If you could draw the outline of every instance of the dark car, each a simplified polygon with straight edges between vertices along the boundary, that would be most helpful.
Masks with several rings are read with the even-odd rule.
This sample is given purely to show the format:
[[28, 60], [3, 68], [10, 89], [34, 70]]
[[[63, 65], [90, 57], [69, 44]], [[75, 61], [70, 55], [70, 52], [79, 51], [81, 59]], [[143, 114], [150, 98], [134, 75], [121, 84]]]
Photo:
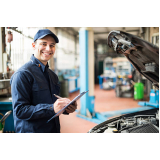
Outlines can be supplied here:
[[[108, 46], [114, 48], [114, 49], [118, 54], [123, 54], [130, 62], [133, 66], [139, 73], [145, 77], [158, 89], [159, 89], [159, 48], [156, 46], [140, 38], [130, 34], [120, 31], [111, 31], [108, 36], [107, 40]], [[106, 121], [97, 125], [91, 129], [90, 129], [88, 133], [159, 133], [159, 108], [155, 108], [153, 107], [152, 109], [148, 109], [141, 111], [128, 114], [126, 114], [113, 118]]]

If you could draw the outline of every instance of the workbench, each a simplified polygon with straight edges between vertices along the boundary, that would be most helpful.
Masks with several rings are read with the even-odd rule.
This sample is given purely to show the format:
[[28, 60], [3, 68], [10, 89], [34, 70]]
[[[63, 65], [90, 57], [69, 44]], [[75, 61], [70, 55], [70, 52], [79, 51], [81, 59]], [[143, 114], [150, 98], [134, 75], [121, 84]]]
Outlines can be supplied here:
[[75, 77], [69, 77], [64, 80], [67, 80], [69, 84], [69, 93], [71, 93], [79, 90], [80, 88], [80, 81], [79, 77], [73, 76]]
[[103, 75], [99, 75], [98, 77], [99, 79], [99, 83], [100, 89], [103, 89], [103, 85], [104, 79], [106, 81], [111, 80], [113, 80], [111, 81], [115, 84], [112, 86], [113, 90], [116, 86], [116, 77], [111, 77]]

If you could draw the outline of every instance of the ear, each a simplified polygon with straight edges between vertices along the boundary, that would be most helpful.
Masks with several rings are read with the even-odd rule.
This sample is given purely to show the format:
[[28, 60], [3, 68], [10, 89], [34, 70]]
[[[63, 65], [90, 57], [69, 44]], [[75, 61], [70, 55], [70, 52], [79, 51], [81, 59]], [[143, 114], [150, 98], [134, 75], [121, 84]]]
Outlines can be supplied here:
[[32, 47], [35, 51], [36, 45], [33, 41], [32, 46]]

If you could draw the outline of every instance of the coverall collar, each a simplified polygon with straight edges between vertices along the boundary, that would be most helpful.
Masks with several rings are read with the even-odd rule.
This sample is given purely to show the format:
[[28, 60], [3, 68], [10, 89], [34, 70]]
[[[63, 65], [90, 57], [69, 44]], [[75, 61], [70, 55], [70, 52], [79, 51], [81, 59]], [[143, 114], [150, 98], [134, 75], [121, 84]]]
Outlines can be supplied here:
[[45, 69], [45, 68], [49, 68], [48, 61], [46, 65], [46, 66], [35, 57], [34, 58], [34, 54], [33, 53], [30, 59], [31, 60], [33, 64], [38, 65], [36, 66], [41, 67], [41, 68], [44, 73]]

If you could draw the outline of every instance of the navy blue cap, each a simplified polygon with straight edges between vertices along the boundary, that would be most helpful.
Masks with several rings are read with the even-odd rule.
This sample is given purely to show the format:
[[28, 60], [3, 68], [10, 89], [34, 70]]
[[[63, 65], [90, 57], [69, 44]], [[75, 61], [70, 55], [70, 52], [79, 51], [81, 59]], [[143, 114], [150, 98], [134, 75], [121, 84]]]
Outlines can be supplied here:
[[42, 39], [44, 37], [48, 35], [52, 36], [55, 40], [56, 43], [60, 42], [59, 41], [58, 37], [52, 32], [48, 29], [42, 29], [38, 31], [34, 37], [34, 42], [38, 39]]

